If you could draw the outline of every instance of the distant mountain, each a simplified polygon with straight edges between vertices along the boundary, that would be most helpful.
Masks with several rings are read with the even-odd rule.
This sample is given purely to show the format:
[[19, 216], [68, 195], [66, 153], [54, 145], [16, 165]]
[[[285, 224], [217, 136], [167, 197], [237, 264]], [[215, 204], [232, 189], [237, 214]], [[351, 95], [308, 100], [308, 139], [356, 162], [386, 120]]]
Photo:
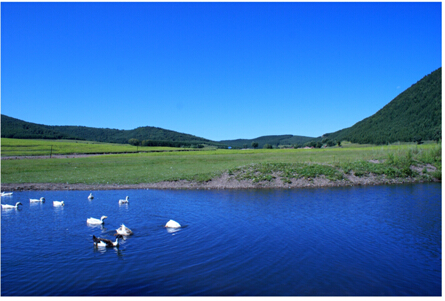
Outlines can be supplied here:
[[339, 141], [344, 140], [364, 144], [383, 144], [401, 141], [407, 142], [414, 141], [420, 138], [423, 140], [434, 140], [441, 139], [442, 115], [441, 107], [442, 101], [442, 97], [441, 90], [442, 86], [441, 79], [441, 67], [430, 74], [424, 77], [399, 95], [375, 114], [357, 123], [351, 127], [332, 133], [324, 134], [323, 138]]
[[1, 137], [9, 138], [30, 139], [68, 139], [94, 141], [116, 143], [128, 143], [130, 139], [137, 139], [142, 143], [144, 140], [147, 145], [176, 146], [211, 145], [222, 148], [226, 148], [229, 146], [236, 148], [242, 148], [246, 143], [250, 148], [252, 142], [257, 142], [261, 149], [266, 143], [273, 146], [282, 145], [301, 145], [314, 138], [308, 137], [288, 135], [270, 136], [265, 136], [254, 139], [244, 139], [219, 141], [214, 141], [191, 135], [155, 127], [141, 127], [131, 130], [124, 130], [104, 128], [97, 128], [81, 126], [51, 126], [27, 122], [1, 114]]
[[258, 143], [258, 148], [263, 148], [266, 143], [272, 146], [287, 145], [302, 145], [309, 142], [326, 140], [337, 141], [348, 141], [365, 144], [382, 144], [400, 141], [431, 140], [441, 139], [442, 114], [441, 107], [442, 102], [441, 87], [441, 67], [416, 83], [399, 95], [375, 114], [357, 123], [351, 127], [315, 138], [303, 136], [285, 135], [262, 136], [254, 139], [243, 139], [214, 141], [187, 134], [180, 133], [155, 127], [141, 127], [131, 130], [124, 130], [78, 126], [49, 126], [27, 122], [1, 114], [1, 137], [13, 138], [44, 139], [74, 139], [118, 143], [128, 143], [130, 139], [136, 139], [149, 145], [175, 146], [212, 145], [223, 148], [230, 146], [236, 148], [251, 147], [253, 142]]
[[220, 141], [220, 142], [232, 147], [237, 148], [242, 148], [246, 147], [251, 148], [252, 141], [258, 143], [258, 148], [263, 148], [265, 144], [270, 144], [271, 146], [288, 145], [302, 145], [307, 142], [314, 139], [313, 137], [298, 136], [290, 135], [272, 135], [270, 136], [263, 136], [253, 139], [244, 139], [228, 140], [224, 140]]
[[1, 117], [1, 137], [11, 138], [26, 139], [81, 139], [78, 137], [76, 138], [75, 136], [63, 133], [57, 130], [52, 129], [48, 126], [43, 125], [39, 124], [31, 123], [7, 116], [2, 114]]
[[145, 141], [149, 145], [176, 146], [189, 146], [206, 144], [224, 148], [228, 146], [221, 143], [191, 135], [163, 129], [155, 127], [141, 127], [131, 130], [123, 130], [104, 128], [96, 128], [81, 126], [49, 126], [27, 122], [1, 114], [1, 137], [11, 138], [34, 139], [73, 139], [103, 142], [118, 143], [127, 143], [131, 139], [137, 139], [141, 142]]

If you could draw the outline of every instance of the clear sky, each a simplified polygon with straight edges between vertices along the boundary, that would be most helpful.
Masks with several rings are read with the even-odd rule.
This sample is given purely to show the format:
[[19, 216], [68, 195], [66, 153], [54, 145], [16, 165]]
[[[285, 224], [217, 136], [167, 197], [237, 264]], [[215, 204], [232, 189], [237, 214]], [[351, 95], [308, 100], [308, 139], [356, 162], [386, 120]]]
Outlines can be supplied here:
[[1, 113], [25, 121], [49, 125], [76, 125], [105, 128], [132, 129], [142, 126], [154, 126], [218, 141], [242, 138], [251, 139], [261, 136], [287, 134], [316, 137], [348, 127], [375, 113], [410, 86], [442, 65], [442, 2], [367, 3], [331, 2], [233, 3], [228, 2], [156, 3], [87, 3], [41, 3], [1, 2]]

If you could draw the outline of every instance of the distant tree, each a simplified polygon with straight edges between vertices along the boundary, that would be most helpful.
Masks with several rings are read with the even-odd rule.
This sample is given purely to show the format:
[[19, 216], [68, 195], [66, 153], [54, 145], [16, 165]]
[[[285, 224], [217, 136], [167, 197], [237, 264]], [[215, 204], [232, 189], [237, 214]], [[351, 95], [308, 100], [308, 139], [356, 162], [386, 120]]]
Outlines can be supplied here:
[[339, 141], [341, 140], [337, 141], [337, 146], [341, 147], [341, 141]]
[[416, 135], [413, 139], [413, 142], [415, 142], [419, 145], [423, 143], [422, 141], [422, 137], [417, 135], [417, 137]]
[[316, 147], [317, 143], [314, 141], [308, 141], [310, 142], [306, 142], [304, 145], [304, 146], [311, 147]]
[[331, 147], [335, 145], [335, 142], [331, 140], [328, 140], [326, 144], [327, 144], [328, 147]]
[[438, 144], [441, 139], [441, 129], [437, 129], [439, 130], [436, 130], [434, 139]]
[[202, 144], [195, 144], [197, 145], [194, 144], [190, 146], [192, 147], [190, 148], [204, 148], [204, 145]]
[[321, 148], [323, 144], [319, 141], [317, 142], [316, 143], [315, 147], [317, 148]]
[[137, 146], [141, 143], [140, 142], [138, 139], [132, 138], [128, 140], [128, 143], [132, 145]]
[[267, 145], [266, 143], [263, 147], [263, 149], [271, 149], [274, 147], [272, 145], [267, 143]]
[[141, 143], [142, 146], [152, 146], [152, 141], [148, 140], [143, 140]]
[[249, 147], [248, 146], [247, 144], [243, 144], [243, 148], [245, 149]]
[[258, 147], [258, 143], [256, 142], [252, 142], [251, 145], [254, 149]]

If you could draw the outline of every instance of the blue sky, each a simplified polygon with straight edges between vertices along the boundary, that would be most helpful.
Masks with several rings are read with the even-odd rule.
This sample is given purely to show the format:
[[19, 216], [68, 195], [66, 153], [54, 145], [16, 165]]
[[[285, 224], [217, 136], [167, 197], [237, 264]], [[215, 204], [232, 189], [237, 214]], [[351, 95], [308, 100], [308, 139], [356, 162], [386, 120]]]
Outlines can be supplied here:
[[410, 86], [442, 65], [441, 2], [314, 3], [310, 2], [257, 3], [203, 2], [181, 3], [100, 3], [40, 3], [2, 2], [1, 7], [1, 113], [25, 121], [49, 125], [71, 125], [123, 129], [133, 129], [140, 126], [154, 126], [218, 141], [239, 138], [252, 139], [260, 136], [288, 134], [315, 137], [348, 127], [375, 113]]

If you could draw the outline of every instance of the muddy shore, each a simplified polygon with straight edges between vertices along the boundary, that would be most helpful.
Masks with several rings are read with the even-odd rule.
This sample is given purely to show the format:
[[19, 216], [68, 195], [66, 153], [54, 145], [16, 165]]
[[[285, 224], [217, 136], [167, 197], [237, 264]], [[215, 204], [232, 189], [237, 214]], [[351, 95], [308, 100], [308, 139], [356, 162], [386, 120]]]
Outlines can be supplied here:
[[84, 184], [56, 183], [20, 183], [16, 184], [12, 183], [5, 184], [1, 183], [1, 191], [8, 191], [45, 190], [84, 190], [88, 191], [101, 190], [147, 189], [282, 189], [305, 188], [336, 187], [367, 185], [380, 185], [395, 184], [414, 183], [429, 182], [420, 177], [412, 178], [398, 178], [390, 179], [385, 176], [370, 175], [358, 177], [350, 174], [345, 175], [345, 179], [334, 181], [327, 179], [323, 176], [311, 179], [292, 179], [290, 183], [283, 183], [278, 175], [273, 180], [256, 183], [250, 180], [238, 180], [226, 173], [219, 177], [206, 182], [192, 182], [183, 180], [177, 181], [170, 181], [154, 183], [128, 184], [100, 184], [96, 185]]

